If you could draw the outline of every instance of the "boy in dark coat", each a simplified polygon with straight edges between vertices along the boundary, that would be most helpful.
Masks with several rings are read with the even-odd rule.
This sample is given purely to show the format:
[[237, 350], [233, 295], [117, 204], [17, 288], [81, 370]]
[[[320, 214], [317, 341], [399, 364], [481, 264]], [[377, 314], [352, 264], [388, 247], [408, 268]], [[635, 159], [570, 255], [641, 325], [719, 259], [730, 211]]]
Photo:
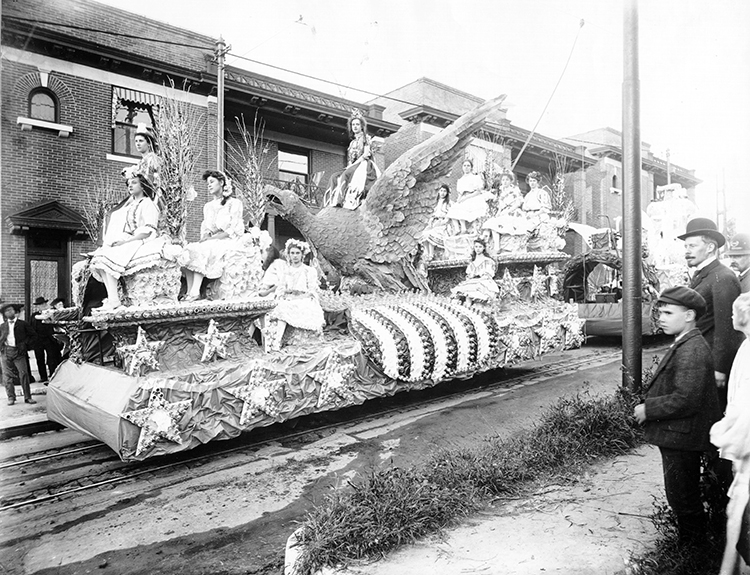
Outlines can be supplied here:
[[700, 487], [701, 453], [712, 450], [709, 438], [710, 426], [721, 418], [715, 382], [711, 350], [696, 326], [697, 319], [705, 312], [706, 302], [698, 292], [684, 286], [665, 289], [659, 297], [659, 323], [664, 332], [675, 337], [675, 341], [659, 364], [647, 389], [644, 403], [635, 406], [634, 414], [637, 421], [644, 425], [646, 441], [660, 448], [662, 458], [665, 487], [668, 502], [677, 518], [680, 541], [684, 543], [696, 543], [702, 541], [705, 534], [705, 516]]

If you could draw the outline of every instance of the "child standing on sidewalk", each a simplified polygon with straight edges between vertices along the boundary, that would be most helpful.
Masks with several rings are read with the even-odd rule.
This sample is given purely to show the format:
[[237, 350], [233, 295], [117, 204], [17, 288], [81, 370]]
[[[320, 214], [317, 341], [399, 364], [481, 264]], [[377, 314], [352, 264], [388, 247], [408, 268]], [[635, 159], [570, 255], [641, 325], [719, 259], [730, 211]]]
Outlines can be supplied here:
[[696, 326], [696, 320], [705, 312], [706, 302], [698, 292], [684, 286], [665, 289], [657, 300], [659, 304], [659, 324], [665, 333], [675, 336], [675, 341], [658, 366], [647, 389], [644, 402], [635, 407], [634, 414], [637, 422], [644, 425], [646, 441], [660, 448], [667, 500], [677, 518], [680, 542], [685, 543], [698, 543], [704, 540], [706, 521], [700, 488], [701, 454], [712, 449], [709, 439], [710, 426], [721, 418], [715, 383], [711, 350]]

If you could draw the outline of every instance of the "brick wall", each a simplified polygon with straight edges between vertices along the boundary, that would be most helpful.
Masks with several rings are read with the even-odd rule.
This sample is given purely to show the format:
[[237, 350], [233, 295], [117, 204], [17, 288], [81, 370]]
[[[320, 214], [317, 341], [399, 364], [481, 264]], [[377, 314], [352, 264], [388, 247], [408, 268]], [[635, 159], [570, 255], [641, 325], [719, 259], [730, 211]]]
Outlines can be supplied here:
[[[105, 158], [111, 151], [111, 115], [112, 85], [56, 72], [51, 72], [49, 87], [54, 90], [60, 101], [59, 123], [74, 126], [69, 138], [59, 138], [57, 132], [35, 127], [30, 131], [22, 131], [15, 119], [28, 116], [27, 101], [29, 90], [38, 84], [38, 71], [33, 67], [13, 61], [5, 61], [2, 70], [2, 116], [1, 120], [3, 168], [1, 178], [0, 218], [2, 222], [0, 249], [1, 296], [7, 301], [27, 301], [25, 269], [26, 244], [24, 235], [11, 235], [9, 216], [40, 202], [54, 200], [82, 214], [86, 199], [94, 190], [100, 178], [108, 176], [116, 179], [124, 164]], [[209, 114], [199, 136], [199, 158], [195, 173], [195, 181], [199, 196], [189, 209], [188, 238], [197, 239], [206, 194], [200, 175], [215, 155], [215, 145], [207, 146], [208, 142], [215, 142], [215, 110], [213, 121], [214, 131], [210, 131], [212, 123]], [[81, 254], [95, 248], [89, 240], [75, 240], [70, 243], [71, 264], [81, 259]], [[123, 196], [127, 193], [123, 182]]]

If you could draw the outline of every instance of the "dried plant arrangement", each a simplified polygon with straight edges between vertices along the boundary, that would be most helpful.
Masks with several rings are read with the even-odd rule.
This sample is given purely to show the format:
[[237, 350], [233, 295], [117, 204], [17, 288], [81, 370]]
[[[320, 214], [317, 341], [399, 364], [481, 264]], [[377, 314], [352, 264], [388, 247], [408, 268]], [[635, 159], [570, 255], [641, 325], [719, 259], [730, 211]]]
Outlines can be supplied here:
[[[200, 136], [205, 124], [205, 114], [186, 101], [164, 96], [159, 110], [156, 133], [159, 144], [159, 154], [161, 162], [162, 208], [160, 226], [175, 242], [184, 243], [186, 236], [186, 221], [190, 190], [193, 186], [194, 170], [200, 155]], [[170, 80], [171, 86], [174, 90], [174, 82]]]
[[266, 176], [269, 172], [271, 161], [267, 143], [263, 138], [264, 125], [256, 113], [251, 129], [246, 124], [244, 116], [235, 119], [240, 136], [232, 142], [227, 142], [227, 171], [234, 181], [235, 192], [242, 202], [246, 219], [250, 225], [257, 227], [261, 225], [266, 209], [266, 198], [263, 190]]
[[94, 178], [94, 186], [92, 191], [84, 196], [82, 209], [84, 217], [84, 228], [94, 244], [100, 245], [103, 238], [104, 223], [107, 216], [119, 203], [127, 197], [128, 193], [122, 177], [101, 173]]
[[566, 194], [565, 187], [566, 183], [565, 176], [570, 168], [568, 159], [559, 154], [555, 154], [555, 160], [554, 167], [550, 164], [549, 175], [551, 184], [552, 182], [550, 197], [552, 211], [558, 213], [560, 218], [567, 222], [572, 221], [574, 214], [574, 208], [572, 199]]
[[485, 180], [485, 184], [489, 189], [500, 175], [505, 167], [504, 164], [504, 151], [506, 144], [505, 138], [495, 133], [485, 129], [481, 129], [477, 134], [477, 138], [491, 144], [491, 148], [486, 149], [485, 161], [483, 166], [481, 166], [481, 172]]

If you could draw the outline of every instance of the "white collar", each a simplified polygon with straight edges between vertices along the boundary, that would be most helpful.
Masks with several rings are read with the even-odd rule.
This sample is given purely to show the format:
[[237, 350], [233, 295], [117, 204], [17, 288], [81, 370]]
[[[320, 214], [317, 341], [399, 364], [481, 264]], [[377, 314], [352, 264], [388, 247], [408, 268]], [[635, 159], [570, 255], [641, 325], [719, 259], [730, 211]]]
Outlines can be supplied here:
[[711, 256], [699, 264], [695, 269], [698, 271], [706, 267], [715, 260], [717, 259], [717, 256]]

